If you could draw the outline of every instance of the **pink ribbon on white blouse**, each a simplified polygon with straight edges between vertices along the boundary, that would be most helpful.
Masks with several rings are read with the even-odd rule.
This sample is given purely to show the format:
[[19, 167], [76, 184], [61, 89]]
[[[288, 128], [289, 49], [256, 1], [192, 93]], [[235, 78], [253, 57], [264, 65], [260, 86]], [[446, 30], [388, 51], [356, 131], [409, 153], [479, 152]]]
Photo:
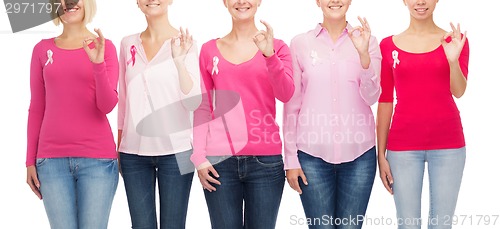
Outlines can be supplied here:
[[131, 57], [132, 58], [127, 61], [127, 65], [129, 65], [132, 61], [132, 66], [136, 65], [135, 64], [135, 56], [137, 52], [137, 50], [135, 46], [133, 44], [130, 48]]

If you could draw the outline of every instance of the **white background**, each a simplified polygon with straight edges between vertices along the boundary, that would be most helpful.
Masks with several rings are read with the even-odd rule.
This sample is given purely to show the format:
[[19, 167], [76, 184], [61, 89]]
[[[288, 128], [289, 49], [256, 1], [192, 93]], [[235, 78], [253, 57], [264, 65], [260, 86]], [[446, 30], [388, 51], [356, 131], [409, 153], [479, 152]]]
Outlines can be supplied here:
[[[493, 225], [487, 225], [482, 217], [500, 215], [499, 158], [500, 151], [498, 146], [500, 125], [498, 113], [499, 84], [498, 65], [500, 49], [498, 28], [491, 18], [497, 18], [500, 2], [495, 0], [441, 0], [435, 12], [435, 22], [448, 31], [450, 21], [461, 23], [463, 29], [467, 30], [470, 43], [470, 58], [468, 87], [466, 93], [457, 103], [460, 109], [467, 142], [467, 161], [456, 213], [460, 220], [467, 219], [453, 228], [500, 228], [500, 219]], [[26, 183], [25, 155], [26, 143], [26, 128], [29, 100], [29, 65], [33, 46], [41, 39], [59, 35], [61, 28], [57, 28], [50, 22], [23, 32], [12, 34], [3, 4], [0, 8], [0, 66], [1, 73], [0, 94], [1, 107], [0, 114], [0, 183], [0, 228], [49, 228], [43, 205], [31, 191]], [[209, 39], [223, 36], [230, 31], [230, 18], [221, 0], [175, 0], [169, 11], [172, 25], [189, 27], [200, 46]], [[288, 42], [296, 35], [314, 28], [323, 17], [314, 0], [263, 0], [256, 19], [265, 19], [275, 28], [275, 37]], [[353, 0], [347, 19], [354, 25], [359, 25], [356, 16], [365, 16], [369, 21], [374, 35], [379, 41], [387, 36], [401, 32], [407, 27], [409, 20], [408, 12], [401, 0]], [[136, 5], [135, 0], [99, 0], [97, 16], [89, 28], [100, 27], [106, 38], [111, 39], [118, 48], [121, 38], [144, 30], [146, 25], [144, 17]], [[371, 225], [366, 224], [364, 228], [396, 228], [381, 224], [380, 219], [395, 218], [395, 209], [392, 197], [385, 191], [377, 174], [366, 216], [373, 220]], [[187, 223], [187, 228], [210, 228], [208, 213], [201, 187], [195, 174], [191, 195]], [[291, 216], [304, 217], [299, 197], [286, 183], [276, 228], [307, 228], [306, 226], [292, 225]], [[109, 228], [131, 228], [123, 183], [120, 179], [109, 222]], [[422, 215], [427, 217], [428, 207], [428, 186], [424, 185]], [[116, 110], [108, 116], [114, 131], [116, 128]], [[281, 122], [281, 104], [278, 113], [278, 123]]]

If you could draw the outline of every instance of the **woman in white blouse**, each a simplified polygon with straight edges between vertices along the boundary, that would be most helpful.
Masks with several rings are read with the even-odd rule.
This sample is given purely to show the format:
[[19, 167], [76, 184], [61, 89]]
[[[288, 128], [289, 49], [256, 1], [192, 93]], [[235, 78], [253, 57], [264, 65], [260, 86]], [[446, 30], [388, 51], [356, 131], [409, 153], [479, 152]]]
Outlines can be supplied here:
[[184, 228], [186, 219], [189, 196], [194, 171], [189, 160], [192, 151], [191, 138], [192, 131], [190, 113], [197, 108], [201, 101], [197, 50], [188, 31], [183, 29], [177, 30], [170, 23], [168, 17], [168, 9], [173, 0], [137, 0], [138, 7], [145, 14], [148, 26], [145, 31], [125, 37], [121, 42], [118, 117], [118, 148], [122, 175], [125, 186], [133, 228], [157, 228], [157, 219], [155, 193], [156, 181], [158, 181], [160, 210], [160, 228]]

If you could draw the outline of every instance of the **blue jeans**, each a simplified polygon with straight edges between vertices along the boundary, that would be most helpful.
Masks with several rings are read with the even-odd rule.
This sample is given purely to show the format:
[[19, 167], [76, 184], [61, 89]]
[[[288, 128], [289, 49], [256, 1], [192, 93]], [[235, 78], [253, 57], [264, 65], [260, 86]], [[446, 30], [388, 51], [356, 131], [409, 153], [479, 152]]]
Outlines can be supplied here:
[[[133, 229], [157, 229], [156, 198], [156, 182], [158, 179], [160, 211], [160, 229], [166, 229], [168, 228], [177, 229], [185, 228], [189, 197], [190, 193], [193, 176], [193, 172], [181, 176], [175, 155], [155, 156], [142, 156], [124, 153], [120, 153], [120, 164], [126, 192]], [[191, 150], [179, 153], [181, 155], [185, 155], [189, 158]]]
[[465, 164], [466, 152], [465, 147], [457, 149], [436, 150], [414, 151], [404, 151], [398, 152], [392, 151], [388, 151], [387, 156], [394, 182], [393, 186], [394, 198], [396, 205], [399, 229], [414, 229], [421, 228], [421, 198], [425, 165], [427, 161], [428, 167], [428, 171], [430, 194], [429, 222], [428, 229], [438, 229], [452, 228], [453, 218]]
[[376, 150], [374, 146], [352, 162], [337, 164], [333, 164], [326, 162], [320, 158], [314, 157], [306, 153], [299, 150], [298, 155], [300, 164], [308, 182], [307, 186], [300, 182], [299, 183], [303, 193], [300, 195], [305, 214], [310, 222], [309, 228], [318, 228], [357, 229], [362, 227], [364, 215], [365, 215], [373, 184], [376, 172]]
[[280, 203], [283, 191], [285, 180], [284, 166], [281, 154], [276, 156], [236, 156], [230, 157], [218, 163], [212, 163], [220, 176], [218, 179], [222, 185], [211, 184], [218, 190], [212, 192], [205, 190], [205, 196], [210, 216], [211, 224], [213, 229], [271, 229], [275, 228]]
[[116, 159], [73, 158], [40, 158], [35, 162], [40, 183], [40, 188], [46, 212], [52, 229], [103, 229], [107, 228], [108, 221], [113, 199], [115, 194], [118, 182], [118, 165]]

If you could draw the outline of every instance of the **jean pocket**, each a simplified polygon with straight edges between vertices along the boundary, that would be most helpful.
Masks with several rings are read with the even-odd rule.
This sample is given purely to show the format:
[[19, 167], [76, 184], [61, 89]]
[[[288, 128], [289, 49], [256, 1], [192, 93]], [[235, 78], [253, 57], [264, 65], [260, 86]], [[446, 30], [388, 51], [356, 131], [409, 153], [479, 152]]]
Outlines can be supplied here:
[[254, 156], [256, 162], [260, 165], [268, 167], [282, 166], [283, 164], [283, 160], [281, 155], [277, 155], [275, 156]]
[[35, 163], [36, 167], [38, 167], [42, 166], [47, 159], [48, 158], [37, 158], [36, 161], [36, 165]]

